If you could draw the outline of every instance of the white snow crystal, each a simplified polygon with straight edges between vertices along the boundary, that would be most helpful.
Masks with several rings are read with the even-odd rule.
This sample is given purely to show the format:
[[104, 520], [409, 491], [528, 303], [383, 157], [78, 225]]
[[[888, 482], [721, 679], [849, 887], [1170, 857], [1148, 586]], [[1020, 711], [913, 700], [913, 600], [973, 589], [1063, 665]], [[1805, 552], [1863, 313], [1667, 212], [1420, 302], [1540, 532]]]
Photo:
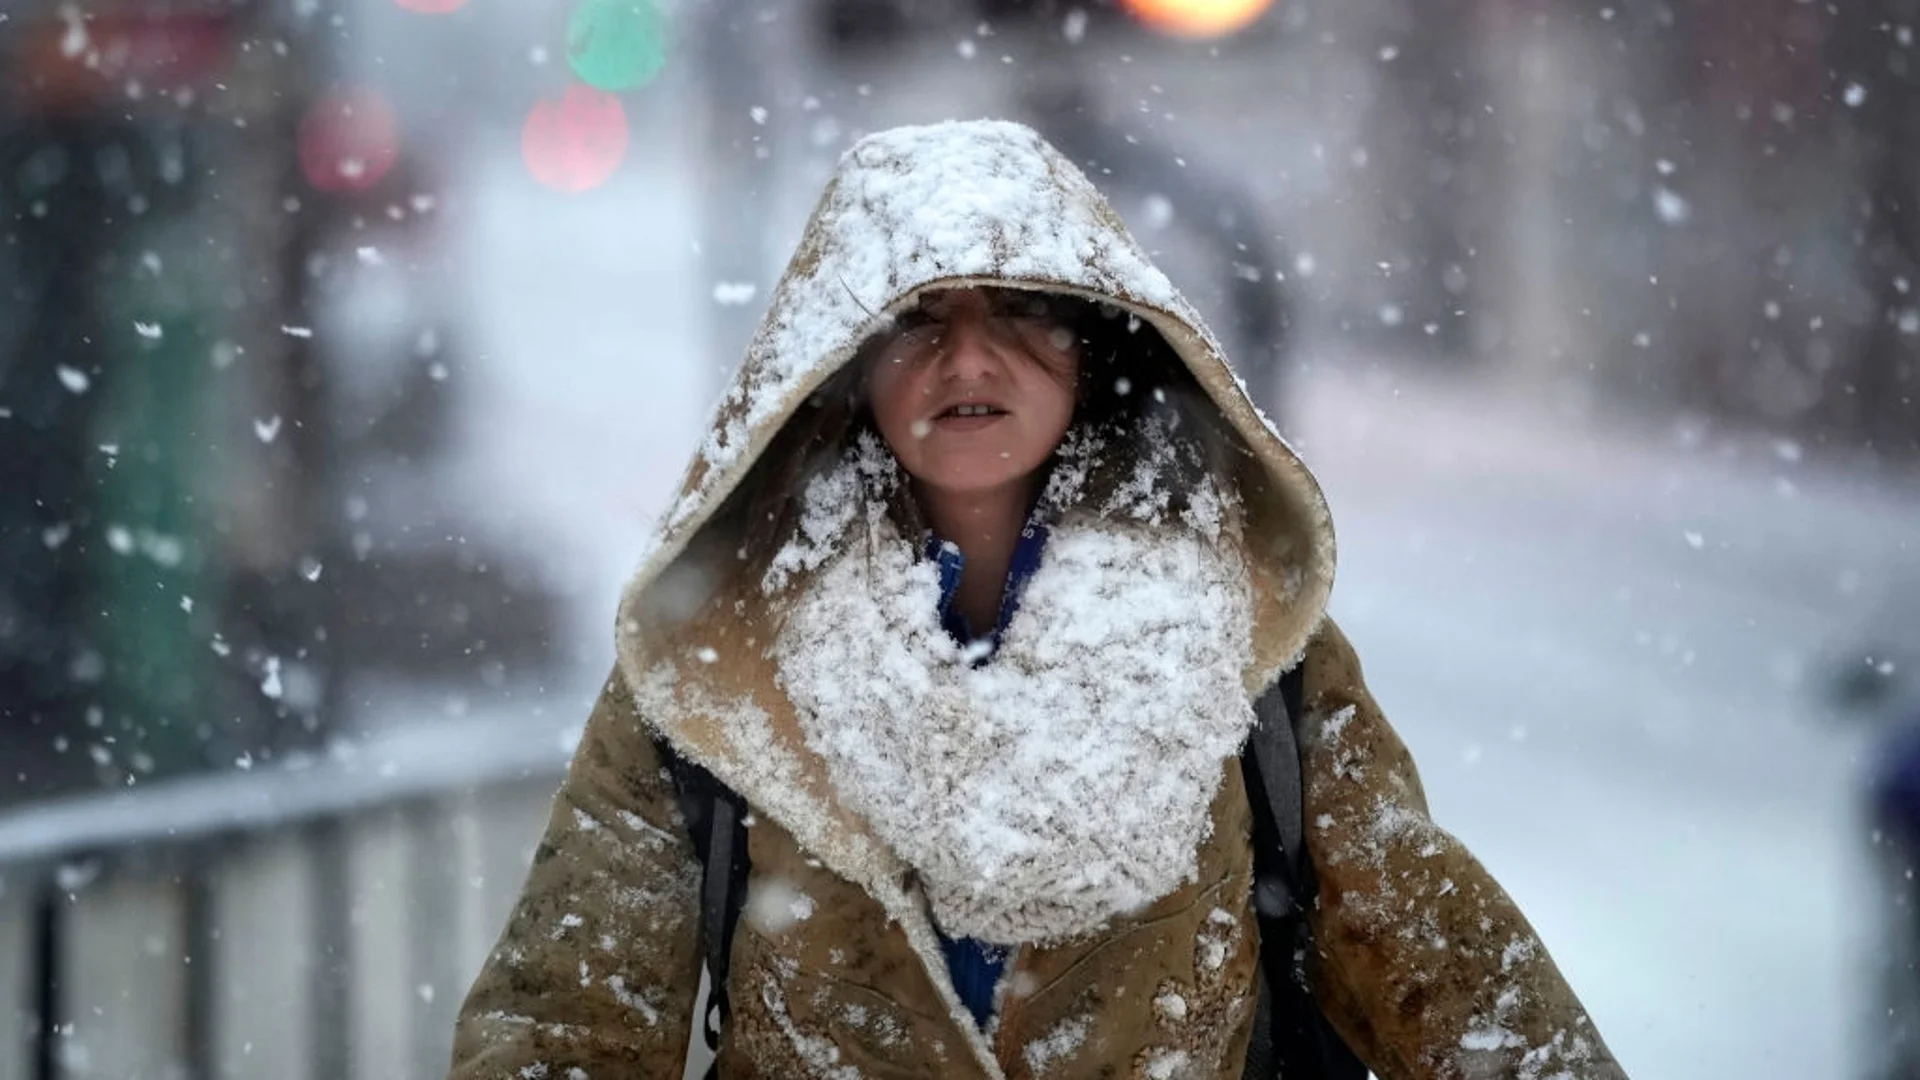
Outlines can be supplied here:
[[1660, 220], [1665, 224], [1674, 225], [1685, 223], [1691, 217], [1691, 206], [1685, 198], [1672, 190], [1663, 186], [1655, 189], [1654, 196], [1655, 210]]
[[282, 697], [284, 690], [281, 678], [281, 662], [278, 657], [268, 656], [265, 661], [265, 674], [260, 685], [261, 692], [270, 699], [277, 700]]
[[262, 443], [271, 444], [276, 438], [281, 428], [282, 420], [278, 414], [264, 421], [256, 418], [253, 422], [253, 429], [256, 436]]
[[74, 3], [67, 3], [60, 6], [59, 13], [66, 25], [60, 44], [61, 55], [68, 59], [78, 58], [89, 49], [90, 41], [84, 16]]
[[757, 932], [770, 937], [785, 933], [796, 923], [809, 919], [814, 912], [814, 901], [784, 880], [755, 881], [742, 914]]
[[1858, 82], [1851, 82], [1845, 87], [1843, 100], [1848, 107], [1856, 108], [1864, 104], [1868, 95], [1866, 88]]
[[1053, 1066], [1071, 1059], [1082, 1047], [1088, 1033], [1089, 1023], [1086, 1017], [1074, 1017], [1056, 1024], [1046, 1035], [1027, 1044], [1023, 1051], [1023, 1057], [1029, 1069], [1037, 1078], [1046, 1076]]
[[150, 323], [136, 320], [133, 324], [136, 333], [142, 338], [148, 340], [160, 340], [163, 336], [163, 327], [158, 322]]
[[1184, 1051], [1175, 1050], [1157, 1052], [1147, 1063], [1145, 1074], [1148, 1080], [1170, 1080], [1190, 1065], [1189, 1055]]
[[1088, 14], [1082, 7], [1074, 7], [1068, 11], [1063, 21], [1062, 30], [1063, 36], [1070, 44], [1077, 44], [1083, 41], [1088, 23]]
[[301, 339], [311, 339], [314, 331], [309, 327], [282, 325], [280, 329], [283, 334], [290, 337]]
[[56, 882], [59, 889], [64, 892], [75, 892], [85, 887], [97, 878], [102, 870], [103, 864], [98, 860], [87, 860], [78, 862], [61, 864], [56, 871]]
[[751, 282], [718, 282], [713, 286], [712, 295], [715, 302], [723, 306], [740, 306], [751, 302], [757, 292], [757, 286]]
[[1490, 1024], [1470, 1029], [1460, 1039], [1460, 1048], [1472, 1051], [1496, 1051], [1502, 1049], [1521, 1046], [1523, 1042], [1518, 1036], [1502, 1027]]
[[90, 379], [84, 372], [76, 368], [63, 364], [56, 367], [56, 374], [65, 388], [76, 395], [86, 393], [90, 386]]
[[1164, 228], [1173, 222], [1175, 211], [1170, 199], [1159, 193], [1148, 195], [1144, 202], [1144, 216], [1147, 227], [1155, 229]]
[[1524, 938], [1516, 937], [1502, 950], [1502, 972], [1509, 972], [1517, 965], [1531, 960], [1537, 955], [1538, 947], [1535, 941]]

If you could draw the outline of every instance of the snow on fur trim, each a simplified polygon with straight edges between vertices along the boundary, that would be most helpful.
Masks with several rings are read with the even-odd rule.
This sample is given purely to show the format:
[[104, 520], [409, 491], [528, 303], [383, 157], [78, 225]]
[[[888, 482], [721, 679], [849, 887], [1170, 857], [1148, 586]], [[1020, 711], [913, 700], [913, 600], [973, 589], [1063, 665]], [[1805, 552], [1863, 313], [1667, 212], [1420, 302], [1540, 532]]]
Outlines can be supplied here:
[[934, 915], [946, 932], [1004, 944], [1049, 944], [1094, 932], [1117, 916], [1142, 909], [1192, 879], [1223, 769], [1249, 731], [1254, 716], [1242, 683], [1252, 620], [1246, 569], [1234, 541], [1210, 541], [1187, 530], [1072, 517], [1058, 524], [994, 659], [981, 667], [939, 625], [937, 573], [876, 505], [869, 507], [867, 535], [831, 559], [794, 603], [773, 653], [808, 746], [821, 757], [837, 793], [903, 860], [917, 869]]

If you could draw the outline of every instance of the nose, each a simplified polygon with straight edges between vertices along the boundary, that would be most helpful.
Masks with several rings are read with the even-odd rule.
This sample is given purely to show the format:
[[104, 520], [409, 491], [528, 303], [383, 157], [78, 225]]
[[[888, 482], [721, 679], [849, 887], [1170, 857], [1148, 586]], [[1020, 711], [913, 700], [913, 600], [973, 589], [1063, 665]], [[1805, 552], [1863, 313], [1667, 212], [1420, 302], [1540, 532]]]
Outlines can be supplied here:
[[999, 344], [989, 311], [984, 306], [949, 312], [943, 334], [944, 344], [941, 362], [941, 375], [945, 380], [970, 381], [986, 378], [998, 372], [1001, 360], [998, 350]]

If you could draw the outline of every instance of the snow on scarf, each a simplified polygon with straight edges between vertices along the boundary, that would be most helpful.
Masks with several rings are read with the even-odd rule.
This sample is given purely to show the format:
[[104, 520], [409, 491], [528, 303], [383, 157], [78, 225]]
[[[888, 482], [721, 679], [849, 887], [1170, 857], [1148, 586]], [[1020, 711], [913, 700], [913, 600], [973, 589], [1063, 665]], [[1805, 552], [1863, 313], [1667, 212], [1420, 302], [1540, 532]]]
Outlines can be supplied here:
[[[1114, 917], [1143, 908], [1191, 879], [1225, 761], [1236, 752], [1254, 720], [1241, 677], [1251, 646], [1251, 608], [1245, 567], [1230, 527], [1210, 532], [1200, 521], [1155, 525], [1072, 513], [1058, 523], [992, 662], [982, 666], [939, 625], [937, 568], [890, 522], [880, 501], [868, 499], [860, 539], [839, 546], [793, 603], [773, 652], [808, 745], [823, 759], [838, 795], [918, 872], [938, 923], [949, 933], [1001, 944], [1052, 943], [1096, 931]], [[871, 489], [849, 475], [827, 476], [811, 490], [842, 496]]]

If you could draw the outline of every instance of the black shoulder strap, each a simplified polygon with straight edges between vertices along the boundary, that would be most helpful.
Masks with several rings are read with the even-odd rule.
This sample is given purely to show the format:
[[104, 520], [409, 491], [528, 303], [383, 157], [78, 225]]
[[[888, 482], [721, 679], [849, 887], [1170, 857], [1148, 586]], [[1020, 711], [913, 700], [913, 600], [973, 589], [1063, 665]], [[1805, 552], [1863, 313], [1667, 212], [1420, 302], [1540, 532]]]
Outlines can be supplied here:
[[1263, 918], [1282, 918], [1305, 909], [1318, 890], [1304, 841], [1301, 763], [1296, 725], [1301, 714], [1304, 679], [1302, 665], [1296, 665], [1255, 701], [1255, 724], [1241, 762], [1254, 820], [1256, 907]]
[[1262, 984], [1244, 1078], [1248, 1080], [1366, 1080], [1368, 1069], [1324, 1019], [1305, 982], [1304, 960], [1311, 943], [1307, 914], [1317, 894], [1317, 883], [1305, 843], [1303, 790], [1298, 725], [1303, 715], [1304, 672], [1298, 664], [1255, 702], [1255, 725], [1241, 761], [1253, 818], [1255, 905], [1260, 919]]
[[[703, 768], [685, 759], [670, 747], [656, 740], [659, 752], [673, 778], [683, 818], [703, 868], [701, 899], [701, 931], [709, 983], [707, 1011], [700, 1024], [708, 1048], [717, 1052], [720, 1033], [730, 1015], [727, 978], [735, 924], [742, 904], [750, 865], [743, 800]], [[726, 867], [726, 872], [715, 872], [715, 867]]]

